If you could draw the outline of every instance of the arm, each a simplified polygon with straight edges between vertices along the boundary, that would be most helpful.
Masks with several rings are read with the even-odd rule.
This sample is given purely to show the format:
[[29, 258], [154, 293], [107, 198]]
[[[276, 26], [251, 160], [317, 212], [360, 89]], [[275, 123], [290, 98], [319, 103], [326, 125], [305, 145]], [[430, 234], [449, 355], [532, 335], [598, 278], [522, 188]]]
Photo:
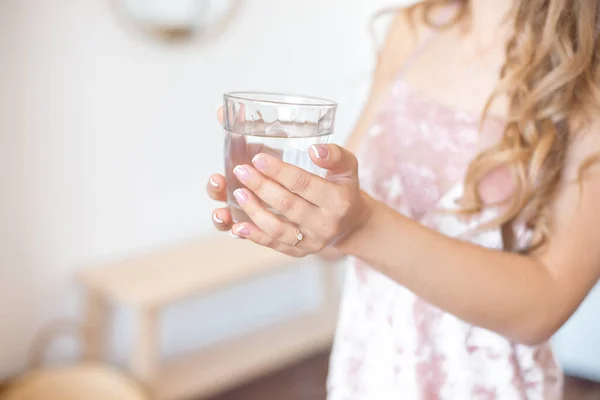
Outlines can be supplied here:
[[380, 204], [372, 204], [373, 213], [369, 221], [341, 246], [341, 250], [364, 260], [426, 300], [471, 323], [500, 333], [519, 342], [535, 345], [550, 338], [574, 312], [598, 280], [600, 273], [600, 213], [596, 210], [600, 193], [600, 172], [591, 170], [581, 189], [574, 181], [579, 164], [589, 155], [589, 149], [600, 149], [600, 140], [589, 135], [574, 146], [565, 181], [553, 208], [554, 230], [545, 247], [531, 257], [491, 250], [444, 236], [413, 221]]
[[[573, 313], [600, 277], [600, 215], [597, 211], [597, 200], [600, 196], [600, 165], [589, 170], [581, 186], [575, 181], [579, 165], [593, 153], [600, 151], [600, 135], [589, 134], [571, 145], [564, 181], [553, 206], [554, 228], [546, 245], [535, 254], [528, 256], [492, 250], [445, 236], [405, 217], [361, 192], [358, 186], [356, 157], [336, 145], [312, 146], [311, 157], [316, 164], [327, 169], [336, 179], [326, 180], [264, 154], [255, 157], [253, 165], [244, 165], [245, 175], [237, 175], [249, 189], [243, 189], [244, 198], [240, 204], [254, 222], [239, 224], [233, 227], [258, 244], [298, 257], [319, 252], [334, 239], [337, 250], [362, 259], [427, 301], [470, 323], [499, 333], [518, 342], [533, 345], [546, 341]], [[259, 199], [285, 215], [290, 222], [281, 222], [273, 218]], [[305, 237], [299, 244], [294, 241], [299, 228]]]

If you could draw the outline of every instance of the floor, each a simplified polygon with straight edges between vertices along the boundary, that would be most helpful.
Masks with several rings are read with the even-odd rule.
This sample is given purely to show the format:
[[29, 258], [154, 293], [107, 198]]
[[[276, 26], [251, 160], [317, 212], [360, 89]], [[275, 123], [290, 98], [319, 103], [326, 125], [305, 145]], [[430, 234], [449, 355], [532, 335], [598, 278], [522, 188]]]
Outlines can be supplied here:
[[[216, 397], [210, 400], [262, 400], [266, 399], [273, 400], [325, 400], [325, 381], [328, 363], [328, 353], [322, 353], [291, 367], [271, 375], [226, 394]], [[588, 382], [573, 378], [567, 378], [565, 388], [565, 400], [600, 400], [600, 384]]]

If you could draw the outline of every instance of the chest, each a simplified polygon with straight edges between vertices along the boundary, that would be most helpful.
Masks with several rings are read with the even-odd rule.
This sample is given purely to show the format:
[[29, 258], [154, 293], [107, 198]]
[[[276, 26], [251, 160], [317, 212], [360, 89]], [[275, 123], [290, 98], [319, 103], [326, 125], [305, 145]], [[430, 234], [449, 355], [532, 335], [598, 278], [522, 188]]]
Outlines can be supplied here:
[[[501, 137], [503, 126], [500, 122], [492, 120], [485, 123], [481, 132], [479, 117], [475, 115], [437, 103], [402, 80], [397, 80], [391, 87], [389, 98], [384, 102], [374, 123], [363, 139], [359, 157], [361, 164], [360, 171], [361, 184], [365, 190], [378, 199], [416, 219], [420, 219], [427, 211], [431, 209], [455, 186], [464, 181], [465, 174], [472, 160], [487, 144], [495, 142]], [[496, 176], [489, 187], [493, 190], [506, 185]]]
[[[491, 95], [498, 86], [501, 70], [505, 60], [505, 53], [504, 46], [499, 44], [480, 54], [473, 54], [468, 44], [455, 33], [450, 32], [435, 35], [404, 72], [404, 79], [429, 97], [435, 99], [438, 103], [466, 111], [474, 115], [480, 115]], [[507, 98], [498, 95], [490, 106], [489, 115], [501, 117], [507, 115], [508, 105]]]

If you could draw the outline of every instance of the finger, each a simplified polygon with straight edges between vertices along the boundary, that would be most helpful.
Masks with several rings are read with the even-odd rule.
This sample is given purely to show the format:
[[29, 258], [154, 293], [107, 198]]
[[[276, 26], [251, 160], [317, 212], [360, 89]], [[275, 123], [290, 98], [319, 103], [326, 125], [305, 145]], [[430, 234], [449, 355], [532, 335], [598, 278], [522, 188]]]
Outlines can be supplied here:
[[212, 218], [213, 223], [216, 228], [221, 231], [225, 231], [230, 230], [233, 225], [233, 221], [230, 210], [227, 208], [220, 208], [213, 211]]
[[320, 167], [328, 170], [328, 177], [347, 178], [357, 179], [358, 163], [356, 158], [352, 153], [337, 145], [330, 144], [330, 145], [319, 144], [317, 145], [312, 145], [309, 150], [312, 161]]
[[239, 165], [234, 170], [234, 174], [242, 183], [262, 200], [271, 207], [289, 220], [298, 223], [304, 223], [307, 221], [319, 211], [318, 207], [299, 196], [291, 192], [276, 182], [266, 177], [254, 168], [248, 165]]
[[279, 217], [275, 215], [264, 207], [256, 196], [247, 189], [238, 189], [233, 193], [239, 205], [257, 227], [271, 238], [275, 242], [279, 242], [290, 245], [295, 244], [298, 233], [297, 228], [293, 223], [284, 221]]
[[224, 118], [224, 110], [222, 105], [217, 108], [217, 119], [220, 125], [223, 126]]
[[297, 247], [276, 241], [260, 229], [256, 224], [249, 222], [244, 222], [239, 224], [234, 225], [231, 230], [232, 235], [238, 237], [250, 240], [262, 246], [271, 248], [277, 251], [296, 257], [304, 256], [307, 253]]
[[207, 192], [210, 198], [217, 201], [226, 201], [227, 197], [226, 190], [226, 180], [224, 176], [217, 174], [210, 177], [207, 183]]
[[261, 173], [277, 182], [290, 191], [305, 199], [314, 205], [321, 206], [326, 203], [328, 195], [335, 184], [326, 180], [299, 167], [286, 163], [279, 159], [266, 154], [259, 154], [252, 159], [254, 165]]

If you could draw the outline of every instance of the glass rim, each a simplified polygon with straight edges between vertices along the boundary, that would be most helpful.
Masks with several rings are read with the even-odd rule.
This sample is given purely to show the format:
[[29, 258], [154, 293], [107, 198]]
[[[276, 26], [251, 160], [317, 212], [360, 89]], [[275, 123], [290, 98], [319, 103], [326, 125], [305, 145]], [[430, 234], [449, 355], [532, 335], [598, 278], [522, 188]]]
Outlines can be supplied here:
[[[268, 104], [290, 106], [310, 107], [327, 108], [334, 108], [338, 105], [336, 102], [326, 99], [318, 97], [302, 95], [260, 91], [236, 91], [223, 94], [225, 99], [233, 99], [237, 100]], [[279, 97], [292, 99], [290, 101], [268, 99], [268, 97]]]

